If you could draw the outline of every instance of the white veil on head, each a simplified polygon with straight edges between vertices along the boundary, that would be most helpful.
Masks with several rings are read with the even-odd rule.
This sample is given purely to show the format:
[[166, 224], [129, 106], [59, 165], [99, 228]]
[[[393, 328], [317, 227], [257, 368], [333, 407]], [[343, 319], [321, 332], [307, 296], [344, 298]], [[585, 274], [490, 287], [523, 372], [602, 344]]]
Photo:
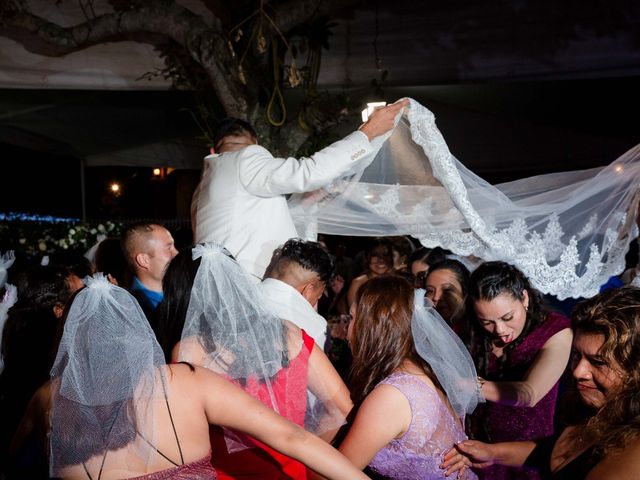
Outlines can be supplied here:
[[[8, 313], [9, 311], [17, 301], [17, 287], [8, 283], [4, 283], [4, 293], [0, 302], [0, 346], [2, 345], [2, 341], [5, 323], [8, 317]], [[0, 353], [0, 374], [4, 368], [4, 362], [1, 351]]]
[[[303, 347], [302, 334], [299, 328], [277, 316], [252, 276], [246, 273], [223, 246], [213, 243], [197, 244], [192, 251], [192, 259], [201, 259], [193, 284], [177, 357], [179, 361], [185, 361], [206, 367], [236, 383], [248, 393], [286, 418], [302, 425], [318, 435], [344, 424], [344, 416], [337, 413], [325, 392], [322, 379], [317, 376], [310, 380], [307, 376], [315, 374], [307, 364], [300, 371], [299, 355], [309, 354]], [[227, 447], [231, 452], [256, 445], [247, 438], [225, 429]]]
[[478, 403], [484, 401], [477, 382], [477, 375], [474, 363], [468, 351], [460, 339], [451, 329], [434, 308], [429, 299], [425, 298], [425, 289], [416, 289], [414, 293], [414, 307], [411, 324], [412, 335], [417, 353], [430, 365], [458, 417], [463, 418], [474, 411]]
[[15, 256], [14, 251], [10, 250], [1, 255], [0, 256], [0, 290], [4, 286], [7, 280], [8, 276], [8, 270], [13, 264], [15, 260]]
[[163, 390], [164, 378], [160, 367], [165, 364], [164, 357], [148, 322], [136, 300], [125, 290], [109, 283], [102, 273], [84, 279], [88, 286], [78, 292], [68, 312], [61, 341], [51, 373], [52, 410], [50, 416], [50, 475], [63, 477], [66, 469], [81, 464], [98, 479], [98, 472], [110, 470], [111, 461], [119, 457], [115, 452], [127, 446], [129, 463], [124, 466], [131, 472], [144, 472], [147, 464], [157, 455], [151, 446], [156, 439], [154, 432], [156, 407], [164, 402]]
[[530, 278], [535, 288], [563, 299], [569, 297], [591, 297], [611, 276], [624, 271], [626, 253], [630, 243], [638, 234], [636, 217], [640, 195], [640, 144], [604, 168], [542, 175], [493, 186], [471, 172], [453, 156], [435, 123], [435, 116], [426, 108], [410, 98], [410, 105], [388, 139], [383, 144], [366, 170], [335, 182], [323, 190], [290, 197], [292, 212], [299, 233], [311, 240], [318, 233], [361, 236], [413, 235], [426, 247], [440, 246], [463, 256], [471, 255], [487, 260], [502, 260], [514, 264]]
[[245, 272], [224, 247], [215, 243], [197, 244], [192, 251], [192, 259], [201, 261], [193, 283], [178, 355], [178, 359], [203, 366], [232, 380], [244, 381], [248, 379], [269, 380], [287, 363], [287, 347], [283, 322], [267, 309], [251, 276]]

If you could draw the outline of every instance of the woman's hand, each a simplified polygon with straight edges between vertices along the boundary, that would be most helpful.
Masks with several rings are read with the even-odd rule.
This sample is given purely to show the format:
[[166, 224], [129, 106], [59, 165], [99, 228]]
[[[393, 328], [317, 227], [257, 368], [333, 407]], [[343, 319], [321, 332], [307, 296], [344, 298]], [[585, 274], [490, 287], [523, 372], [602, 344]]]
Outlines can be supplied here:
[[455, 446], [446, 453], [440, 466], [441, 469], [445, 469], [445, 478], [457, 472], [457, 477], [455, 478], [461, 479], [465, 478], [465, 473], [472, 462], [464, 455], [457, 450], [456, 450]]
[[441, 468], [446, 470], [445, 475], [449, 475], [454, 472], [460, 470], [463, 466], [469, 466], [475, 468], [485, 468], [495, 463], [495, 456], [492, 450], [492, 445], [482, 442], [474, 440], [465, 440], [457, 444], [445, 454]]

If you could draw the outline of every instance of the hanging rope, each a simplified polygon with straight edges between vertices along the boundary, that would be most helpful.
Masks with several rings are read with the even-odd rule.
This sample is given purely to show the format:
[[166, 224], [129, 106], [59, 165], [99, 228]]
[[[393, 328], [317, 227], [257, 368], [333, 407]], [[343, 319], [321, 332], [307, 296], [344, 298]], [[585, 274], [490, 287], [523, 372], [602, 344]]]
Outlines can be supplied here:
[[307, 111], [306, 105], [303, 105], [303, 106], [299, 111], [297, 119], [298, 123], [298, 124], [303, 130], [308, 132], [312, 132], [312, 128], [310, 127], [306, 121], [306, 109]]
[[[278, 127], [282, 126], [286, 120], [286, 109], [282, 93], [280, 89], [280, 63], [278, 58], [277, 45], [275, 39], [272, 43], [272, 50], [274, 85], [272, 93], [267, 107], [266, 114], [267, 121], [272, 125]], [[281, 111], [281, 117], [278, 121], [274, 117], [274, 109], [277, 101]]]

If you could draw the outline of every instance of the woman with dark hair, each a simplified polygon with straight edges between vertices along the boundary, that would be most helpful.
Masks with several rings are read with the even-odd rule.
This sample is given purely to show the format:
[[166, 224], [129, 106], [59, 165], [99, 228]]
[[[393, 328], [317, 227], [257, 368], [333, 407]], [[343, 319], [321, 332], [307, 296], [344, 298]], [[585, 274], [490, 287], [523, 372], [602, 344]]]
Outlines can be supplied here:
[[358, 290], [367, 280], [382, 275], [393, 272], [394, 265], [393, 260], [393, 251], [392, 244], [388, 239], [382, 238], [376, 238], [368, 247], [365, 254], [365, 272], [351, 280], [347, 294], [347, 300], [349, 307], [353, 304]]
[[[475, 315], [474, 334], [471, 347], [480, 378], [481, 390], [487, 402], [478, 409], [472, 418], [472, 433], [476, 438], [491, 442], [539, 439], [553, 434], [554, 416], [560, 379], [568, 363], [572, 336], [569, 319], [557, 313], [544, 311], [539, 292], [532, 288], [526, 276], [518, 269], [504, 262], [485, 262], [470, 275], [467, 310]], [[480, 473], [486, 479], [540, 478], [535, 470], [494, 466]]]
[[[353, 319], [349, 329], [349, 339], [353, 354], [351, 393], [357, 412], [352, 425], [339, 449], [359, 468], [368, 467], [386, 478], [407, 480], [443, 478], [439, 467], [442, 454], [464, 438], [464, 416], [473, 410], [479, 399], [473, 362], [464, 346], [433, 308], [425, 305], [424, 290], [414, 290], [409, 282], [402, 277], [388, 275], [374, 278], [365, 283], [358, 292], [356, 304], [352, 307]], [[477, 478], [471, 471], [466, 478]]]
[[[74, 292], [82, 286], [80, 279], [65, 267], [57, 265], [42, 266], [38, 265], [27, 269], [18, 277], [18, 300], [9, 311], [2, 335], [2, 356], [4, 363], [4, 369], [0, 375], [0, 421], [2, 428], [0, 451], [4, 458], [12, 437], [35, 391], [49, 379], [49, 374], [54, 358], [60, 331], [60, 323], [66, 304]], [[22, 464], [21, 460], [14, 462], [11, 468], [19, 471], [18, 476], [36, 476], [36, 458], [30, 457]], [[8, 466], [10, 462], [2, 461], [2, 466]], [[24, 456], [28, 457], [32, 453], [23, 451]]]
[[[208, 368], [240, 386], [245, 391], [289, 420], [330, 440], [341, 425], [352, 407], [347, 388], [325, 355], [304, 331], [280, 318], [272, 310], [255, 282], [221, 246], [212, 243], [199, 245], [182, 251], [171, 261], [163, 278], [164, 298], [159, 307], [158, 335], [167, 361], [186, 361]], [[281, 478], [304, 479], [307, 475], [305, 466], [253, 439], [239, 439], [218, 427], [211, 427], [211, 442], [213, 449], [212, 461], [219, 479], [244, 478], [277, 479]]]
[[572, 325], [575, 333], [571, 365], [573, 372], [574, 388], [570, 393], [568, 426], [559, 434], [538, 442], [516, 442], [488, 444], [477, 441], [464, 441], [448, 454], [445, 463], [458, 460], [457, 451], [467, 455], [473, 467], [481, 469], [496, 463], [517, 466], [527, 463], [536, 465], [544, 478], [575, 480], [619, 480], [640, 478], [640, 325], [640, 288], [624, 287], [619, 289], [611, 289], [579, 304], [572, 313]]
[[466, 343], [470, 338], [469, 324], [466, 314], [465, 304], [470, 274], [465, 265], [456, 260], [446, 259], [431, 265], [425, 280], [425, 288], [427, 297], [433, 302], [435, 308], [449, 325], [462, 339]]
[[161, 350], [137, 301], [125, 290], [110, 283], [101, 275], [88, 279], [87, 287], [76, 295], [67, 315], [62, 338], [51, 374], [50, 384], [38, 390], [50, 419], [49, 440], [49, 473], [54, 478], [122, 479], [131, 478], [152, 480], [171, 479], [216, 479], [216, 473], [210, 463], [209, 424], [216, 424], [244, 432], [297, 459], [324, 476], [332, 478], [366, 478], [331, 446], [273, 412], [228, 381], [208, 370], [185, 363], [166, 365]]
[[406, 236], [395, 236], [393, 237], [389, 237], [389, 241], [391, 242], [393, 258], [393, 266], [394, 272], [407, 278], [411, 277], [411, 273], [409, 270], [408, 261], [409, 257], [415, 249], [415, 248], [411, 240]]
[[424, 282], [429, 269], [430, 265], [447, 259], [446, 255], [446, 251], [439, 247], [432, 248], [421, 247], [416, 250], [409, 256], [408, 265], [410, 271], [413, 277], [414, 287], [417, 288], [425, 288]]
[[96, 272], [100, 272], [110, 276], [111, 280], [116, 282], [116, 284], [128, 288], [132, 281], [131, 274], [127, 264], [127, 260], [122, 250], [121, 241], [119, 237], [107, 237], [98, 244], [95, 250], [94, 264]]

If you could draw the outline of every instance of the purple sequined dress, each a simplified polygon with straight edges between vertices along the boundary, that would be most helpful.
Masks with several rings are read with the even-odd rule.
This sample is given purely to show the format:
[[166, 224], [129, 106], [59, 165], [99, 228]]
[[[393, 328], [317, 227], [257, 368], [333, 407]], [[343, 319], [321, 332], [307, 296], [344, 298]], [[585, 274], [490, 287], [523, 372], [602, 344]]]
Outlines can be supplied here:
[[[474, 436], [480, 440], [492, 443], [508, 441], [535, 440], [554, 434], [554, 415], [558, 390], [557, 382], [550, 391], [533, 407], [523, 407], [507, 406], [489, 402], [479, 405], [472, 417]], [[530, 332], [526, 339], [511, 351], [508, 363], [502, 366], [502, 376], [499, 376], [499, 360], [494, 355], [490, 356], [487, 380], [506, 381], [518, 381], [522, 379], [546, 341], [560, 331], [570, 327], [570, 319], [560, 314], [552, 312], [548, 314], [544, 322]], [[479, 478], [489, 480], [536, 480], [542, 478], [534, 468], [513, 468], [495, 465], [478, 472]]]
[[[456, 443], [466, 438], [463, 430], [440, 399], [436, 391], [414, 376], [406, 373], [395, 372], [380, 383], [396, 387], [407, 398], [412, 412], [412, 421], [406, 433], [399, 439], [395, 439], [378, 452], [369, 465], [375, 472], [390, 479], [417, 480], [444, 479], [444, 470], [439, 468], [443, 454]], [[466, 479], [474, 479], [478, 478], [471, 472], [467, 472]]]
[[181, 465], [175, 467], [141, 476], [128, 479], [131, 480], [202, 480], [206, 479], [211, 480], [216, 480], [216, 472], [211, 463], [211, 456], [210, 454], [200, 460]]

